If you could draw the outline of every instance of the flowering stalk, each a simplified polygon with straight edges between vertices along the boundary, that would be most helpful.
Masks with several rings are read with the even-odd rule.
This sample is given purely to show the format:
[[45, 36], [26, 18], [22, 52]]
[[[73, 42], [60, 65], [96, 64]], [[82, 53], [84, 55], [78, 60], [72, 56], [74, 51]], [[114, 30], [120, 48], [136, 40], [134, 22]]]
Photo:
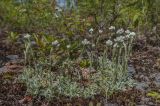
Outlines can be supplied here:
[[121, 59], [123, 59], [122, 62], [123, 60], [122, 65], [124, 71], [124, 75], [126, 75], [128, 70], [127, 71], [128, 64], [128, 60], [129, 56], [128, 52], [129, 52], [127, 49], [127, 47], [125, 43], [123, 41], [124, 51], [124, 57]]
[[27, 34], [24, 36], [25, 42], [25, 51], [24, 52], [25, 64], [29, 63], [30, 66], [31, 62], [30, 62], [32, 58], [33, 57], [34, 57], [32, 48], [31, 47], [31, 40], [30, 39], [31, 35]]
[[[128, 65], [128, 60], [131, 53], [132, 47], [132, 45], [133, 39], [136, 34], [134, 32], [130, 32], [129, 30], [124, 31], [121, 27], [121, 29], [118, 29], [115, 34], [116, 34], [117, 37], [113, 40], [115, 41], [109, 40], [105, 43], [111, 48], [112, 58], [111, 57], [112, 62], [113, 62], [118, 65], [122, 65], [123, 70], [123, 74], [126, 75], [127, 75], [128, 67], [127, 69]], [[116, 28], [112, 26], [113, 27], [108, 28], [111, 30], [112, 28], [112, 31]], [[115, 74], [116, 76], [116, 73]]]

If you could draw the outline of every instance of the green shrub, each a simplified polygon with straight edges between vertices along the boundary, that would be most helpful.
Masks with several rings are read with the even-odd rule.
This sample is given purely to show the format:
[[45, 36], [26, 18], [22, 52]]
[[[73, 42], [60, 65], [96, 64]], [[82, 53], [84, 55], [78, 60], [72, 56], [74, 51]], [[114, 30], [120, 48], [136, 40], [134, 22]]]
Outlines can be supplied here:
[[159, 8], [160, 2], [157, 0], [132, 0], [128, 1], [122, 0], [116, 1], [118, 0], [95, 0], [94, 2], [91, 0], [84, 0], [78, 1], [78, 6], [77, 10], [63, 11], [56, 11], [55, 9], [56, 5], [52, 1], [46, 0], [38, 0], [30, 1], [22, 3], [18, 3], [13, 0], [1, 0], [0, 3], [0, 16], [1, 26], [8, 26], [12, 29], [17, 29], [17, 31], [22, 30], [20, 31], [27, 32], [42, 32], [56, 34], [60, 32], [66, 32], [68, 29], [67, 33], [70, 34], [74, 35], [74, 31], [69, 31], [71, 27], [72, 30], [76, 28], [76, 29], [80, 28], [80, 30], [78, 30], [83, 32], [83, 28], [80, 27], [85, 24], [90, 24], [85, 21], [82, 25], [80, 20], [81, 22], [83, 19], [88, 20], [96, 27], [103, 27], [105, 28], [110, 25], [125, 26], [123, 27], [137, 28], [138, 26], [144, 28], [145, 28], [147, 24], [149, 28], [150, 27], [156, 26], [159, 20], [159, 13], [160, 9]]

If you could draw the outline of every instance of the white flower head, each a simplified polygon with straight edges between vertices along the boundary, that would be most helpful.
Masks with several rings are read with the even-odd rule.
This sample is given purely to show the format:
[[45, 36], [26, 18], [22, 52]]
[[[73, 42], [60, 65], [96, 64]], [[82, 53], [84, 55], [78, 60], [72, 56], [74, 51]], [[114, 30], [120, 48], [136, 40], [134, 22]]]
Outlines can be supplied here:
[[91, 44], [89, 43], [91, 42], [86, 39], [85, 38], [82, 42], [83, 45], [86, 45]]
[[107, 40], [109, 41], [106, 41], [106, 44], [110, 46], [112, 46], [113, 42], [111, 40]]
[[52, 42], [52, 45], [55, 46], [60, 46], [59, 42], [57, 41], [59, 40], [54, 40], [56, 41]]
[[109, 30], [115, 30], [115, 26], [111, 26], [110, 25]]
[[24, 38], [29, 39], [31, 36], [32, 35], [26, 34], [24, 37]]
[[129, 34], [125, 36], [127, 37], [125, 38], [130, 38], [130, 34]]
[[92, 44], [92, 47], [95, 47], [95, 44]]
[[118, 44], [116, 42], [113, 46], [114, 48], [118, 47]]
[[71, 46], [72, 45], [69, 45], [65, 46], [69, 49]]
[[103, 32], [103, 30], [99, 29], [99, 33], [102, 34]]
[[91, 33], [93, 33], [94, 29], [92, 28], [90, 28], [89, 31]]
[[130, 30], [126, 30], [125, 32], [126, 34], [130, 34], [131, 33]]
[[120, 29], [118, 29], [116, 33], [117, 34], [123, 34], [124, 33], [124, 29], [122, 28]]
[[137, 35], [136, 34], [135, 32], [132, 32], [128, 35], [133, 36]]
[[113, 40], [116, 42], [124, 42], [125, 37], [124, 36], [120, 36], [116, 38]]

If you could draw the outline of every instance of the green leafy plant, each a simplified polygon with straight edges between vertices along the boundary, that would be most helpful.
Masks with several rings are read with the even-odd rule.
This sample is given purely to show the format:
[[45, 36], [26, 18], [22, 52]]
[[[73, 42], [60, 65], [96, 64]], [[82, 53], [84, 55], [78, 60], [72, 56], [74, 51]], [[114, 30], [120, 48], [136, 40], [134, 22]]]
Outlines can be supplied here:
[[119, 64], [117, 64], [109, 60], [108, 59], [106, 55], [105, 55], [99, 58], [99, 71], [100, 71], [98, 75], [99, 76], [98, 79], [98, 83], [99, 83], [102, 90], [106, 96], [112, 95], [114, 92], [119, 91], [125, 90], [128, 87], [132, 87], [134, 85], [134, 81], [125, 75], [123, 67]]
[[157, 100], [160, 100], [160, 93], [154, 91], [150, 91], [152, 92], [147, 93], [147, 96], [151, 97]]
[[[114, 43], [110, 40], [106, 42], [109, 47], [114, 47], [114, 50], [110, 49], [112, 54], [112, 59], [107, 59], [109, 58], [107, 54], [106, 50], [95, 59], [95, 55], [92, 49], [91, 43], [95, 43], [86, 39], [82, 40], [77, 48], [80, 50], [80, 55], [77, 57], [71, 58], [70, 55], [75, 52], [70, 52], [72, 46], [63, 47], [63, 43], [66, 44], [66, 41], [62, 39], [56, 39], [53, 37], [40, 37], [36, 36], [32, 37], [31, 35], [27, 34], [25, 37], [25, 57], [26, 63], [29, 62], [29, 67], [27, 67], [19, 78], [22, 82], [26, 84], [28, 93], [34, 96], [43, 96], [50, 99], [57, 97], [59, 98], [63, 97], [76, 98], [80, 97], [81, 98], [90, 98], [100, 94], [107, 96], [112, 95], [114, 92], [124, 90], [128, 87], [132, 87], [134, 81], [129, 78], [127, 74], [128, 61], [131, 51], [131, 47], [133, 39], [135, 33], [128, 30], [126, 31], [127, 35], [123, 34], [122, 29], [117, 31], [115, 35], [113, 35]], [[35, 40], [37, 45], [36, 47], [32, 46], [33, 39]], [[61, 58], [58, 52], [61, 52], [67, 54], [66, 56], [61, 55]], [[126, 39], [120, 39], [122, 36], [126, 36]], [[93, 34], [93, 29], [88, 31]], [[116, 55], [118, 51], [121, 54]], [[124, 50], [124, 53], [120, 52], [120, 51]], [[101, 43], [99, 42], [96, 44], [98, 45]]]
[[[91, 98], [97, 95], [109, 96], [116, 92], [123, 90], [134, 85], [134, 81], [128, 77], [128, 61], [131, 54], [132, 47], [132, 43], [134, 39], [135, 33], [128, 30], [120, 29], [118, 29], [113, 26], [111, 26], [108, 31], [105, 27], [112, 23], [117, 22], [117, 26], [121, 26], [123, 23], [125, 29], [129, 21], [124, 24], [122, 20], [118, 18], [121, 18], [125, 16], [124, 10], [129, 12], [129, 8], [122, 10], [122, 6], [117, 5], [120, 3], [120, 5], [124, 5], [122, 1], [118, 1], [114, 0], [107, 3], [103, 1], [97, 0], [94, 3], [89, 0], [85, 1], [80, 1], [79, 7], [77, 11], [70, 12], [68, 11], [52, 11], [51, 8], [44, 8], [49, 5], [47, 0], [41, 1], [45, 5], [39, 4], [37, 0], [36, 1], [28, 2], [25, 4], [18, 4], [17, 7], [26, 9], [25, 10], [24, 14], [25, 18], [24, 19], [27, 24], [24, 25], [28, 28], [27, 32], [28, 31], [33, 33], [31, 35], [27, 34], [24, 38], [24, 44], [25, 48], [24, 52], [26, 65], [27, 65], [22, 74], [19, 78], [21, 82], [25, 83], [27, 87], [27, 93], [28, 93], [34, 96], [43, 96], [48, 99], [59, 98], [65, 97], [73, 99], [74, 98]], [[87, 9], [83, 9], [79, 8], [83, 5], [85, 5]], [[128, 20], [134, 16], [132, 13], [127, 19]], [[87, 11], [91, 9], [91, 13]], [[114, 20], [110, 20], [113, 18], [114, 16]]]
[[16, 33], [12, 32], [10, 32], [10, 36], [9, 34], [8, 39], [10, 43], [14, 43], [17, 42], [17, 41], [19, 37], [20, 36]]

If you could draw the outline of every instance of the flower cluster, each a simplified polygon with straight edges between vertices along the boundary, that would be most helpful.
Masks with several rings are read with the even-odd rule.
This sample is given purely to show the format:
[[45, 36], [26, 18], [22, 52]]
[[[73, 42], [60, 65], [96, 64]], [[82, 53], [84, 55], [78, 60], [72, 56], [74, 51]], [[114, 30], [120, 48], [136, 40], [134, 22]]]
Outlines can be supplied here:
[[24, 37], [26, 39], [28, 39], [32, 36], [30, 34], [26, 34]]
[[116, 42], [122, 42], [126, 39], [125, 38], [124, 36], [120, 36], [116, 38], [113, 40]]
[[109, 30], [115, 30], [115, 26], [111, 26], [110, 25]]
[[[113, 47], [118, 47], [118, 43], [122, 43], [126, 40], [130, 39], [134, 39], [132, 38], [137, 34], [135, 32], [131, 32], [130, 30], [123, 31], [125, 30], [122, 28], [120, 30], [119, 28], [116, 32], [116, 36], [117, 36], [113, 41], [111, 40], [106, 41], [106, 43], [108, 46], [112, 46], [113, 44]], [[116, 27], [112, 26], [108, 29], [113, 30], [115, 30], [115, 28]]]
[[105, 42], [107, 43], [106, 44], [110, 46], [114, 43], [110, 40], [109, 40]]
[[86, 45], [91, 44], [89, 43], [91, 42], [86, 39], [85, 38], [82, 42], [83, 45]]
[[131, 33], [130, 30], [126, 30], [125, 32], [126, 34], [130, 34]]
[[99, 33], [102, 34], [103, 32], [103, 30], [101, 29], [99, 29]]
[[68, 50], [71, 46], [72, 45], [70, 45], [65, 46], [67, 47]]
[[92, 27], [90, 30], [89, 28], [89, 32], [92, 34], [94, 30]]
[[117, 34], [123, 34], [124, 33], [124, 29], [122, 28], [120, 29], [118, 29], [116, 33]]

